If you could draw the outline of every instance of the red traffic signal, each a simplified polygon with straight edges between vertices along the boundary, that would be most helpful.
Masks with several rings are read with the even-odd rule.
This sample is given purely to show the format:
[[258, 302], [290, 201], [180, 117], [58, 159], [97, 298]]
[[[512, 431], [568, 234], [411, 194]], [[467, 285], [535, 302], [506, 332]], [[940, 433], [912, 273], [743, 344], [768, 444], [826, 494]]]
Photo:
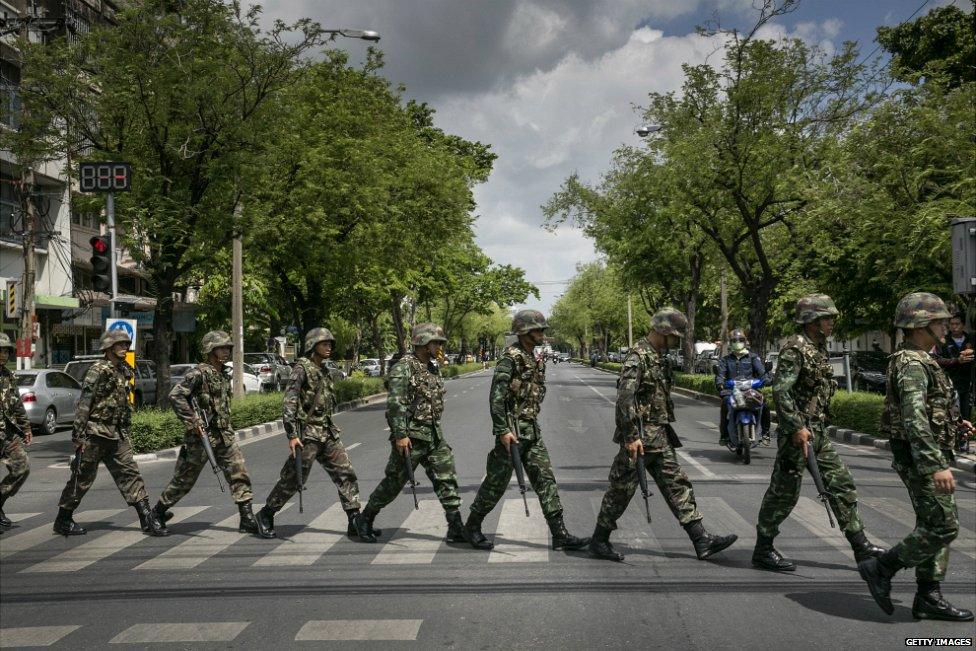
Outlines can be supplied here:
[[107, 253], [109, 249], [108, 238], [106, 237], [93, 237], [90, 241], [92, 248], [94, 253], [102, 254]]
[[90, 244], [92, 248], [92, 256], [90, 259], [93, 271], [92, 281], [93, 289], [100, 292], [110, 292], [112, 288], [111, 272], [112, 270], [112, 252], [111, 237], [107, 235], [103, 236], [98, 236], [90, 238]]

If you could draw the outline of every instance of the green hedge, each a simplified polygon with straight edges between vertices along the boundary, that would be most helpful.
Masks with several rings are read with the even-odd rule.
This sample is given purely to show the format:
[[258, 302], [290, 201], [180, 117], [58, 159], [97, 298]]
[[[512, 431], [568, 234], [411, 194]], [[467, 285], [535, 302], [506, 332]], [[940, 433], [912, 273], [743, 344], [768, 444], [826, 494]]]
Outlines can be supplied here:
[[[452, 378], [462, 374], [473, 372], [478, 370], [482, 370], [483, 366], [482, 362], [475, 362], [457, 365], [449, 365], [441, 368], [441, 375], [445, 378]], [[495, 362], [489, 362], [489, 367], [494, 366]]]

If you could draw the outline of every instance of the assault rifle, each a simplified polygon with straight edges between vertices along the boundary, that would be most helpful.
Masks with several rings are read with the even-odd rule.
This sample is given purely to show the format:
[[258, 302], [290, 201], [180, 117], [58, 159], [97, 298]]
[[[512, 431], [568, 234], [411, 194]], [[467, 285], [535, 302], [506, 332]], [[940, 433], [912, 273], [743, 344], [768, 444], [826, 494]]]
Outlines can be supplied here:
[[[303, 514], [304, 469], [303, 464], [302, 455], [299, 448], [294, 448], [293, 453], [298, 490], [299, 512]], [[299, 420], [296, 424], [296, 428], [298, 435], [298, 440], [303, 443], [303, 438], [304, 426]]]
[[410, 450], [408, 447], [403, 456], [403, 460], [406, 471], [407, 472], [408, 482], [411, 488], [414, 504], [415, 502], [415, 510], [419, 510], [419, 505], [416, 490], [417, 483], [410, 455]]
[[190, 404], [197, 417], [196, 421], [197, 425], [196, 429], [206, 453], [209, 463], [216, 478], [221, 492], [224, 492], [223, 484], [220, 478], [220, 469], [217, 463], [211, 442], [209, 438], [210, 421], [205, 410], [202, 409], [195, 398], [190, 398]]
[[829, 500], [830, 495], [825, 488], [812, 445], [808, 440], [806, 446], [806, 464], [809, 471], [813, 478], [818, 495], [818, 497], [825, 507], [831, 528], [835, 528], [835, 525]]
[[510, 431], [517, 438], [509, 445], [509, 454], [512, 460], [520, 493], [523, 499], [526, 517], [530, 516], [526, 497], [527, 487], [525, 479], [525, 473], [520, 454], [520, 446], [518, 442], [518, 437], [517, 418], [513, 412], [514, 404], [512, 409], [507, 409], [506, 414]]
[[[649, 489], [646, 473], [646, 465], [645, 467], [643, 452], [639, 451], [636, 458], [637, 469], [637, 476], [642, 495], [645, 503], [647, 522], [651, 524], [651, 518], [648, 499], [652, 494]], [[644, 434], [644, 428], [637, 402], [636, 393], [634, 397], [635, 410], [637, 417], [637, 430], [643, 446]]]

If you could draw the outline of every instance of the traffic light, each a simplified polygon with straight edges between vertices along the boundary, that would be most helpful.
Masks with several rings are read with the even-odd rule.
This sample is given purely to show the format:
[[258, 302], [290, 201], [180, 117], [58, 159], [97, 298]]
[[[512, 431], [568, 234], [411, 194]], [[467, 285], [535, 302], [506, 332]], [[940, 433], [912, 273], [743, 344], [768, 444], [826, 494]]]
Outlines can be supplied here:
[[92, 256], [90, 260], [93, 270], [93, 290], [101, 292], [111, 292], [112, 286], [111, 276], [112, 272], [111, 263], [111, 250], [112, 244], [110, 235], [91, 237], [90, 242], [92, 249]]

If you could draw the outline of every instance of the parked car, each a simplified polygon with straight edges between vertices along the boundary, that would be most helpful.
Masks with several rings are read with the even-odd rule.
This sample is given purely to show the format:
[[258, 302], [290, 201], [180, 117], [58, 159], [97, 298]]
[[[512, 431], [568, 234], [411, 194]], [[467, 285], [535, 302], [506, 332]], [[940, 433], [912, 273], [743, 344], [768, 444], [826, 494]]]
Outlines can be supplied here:
[[[133, 390], [135, 407], [156, 404], [156, 378], [155, 365], [152, 361], [143, 359], [136, 359], [135, 380]], [[81, 384], [86, 374], [93, 363], [103, 358], [103, 355], [86, 355], [77, 357], [65, 365], [64, 372]]]
[[889, 355], [882, 351], [855, 351], [850, 354], [850, 362], [852, 381], [855, 390], [884, 394], [886, 390], [886, 374]]
[[557, 354], [559, 358], [562, 362], [566, 362], [569, 361], [571, 357], [570, 353], [566, 353], [565, 352]]
[[716, 365], [719, 361], [719, 352], [714, 349], [706, 350], [698, 354], [693, 361], [692, 372], [700, 374], [714, 374]]
[[63, 372], [52, 369], [17, 370], [14, 375], [17, 388], [33, 430], [39, 426], [45, 434], [54, 434], [58, 425], [70, 425], [74, 419], [77, 402], [81, 393], [81, 386], [75, 379]]
[[257, 370], [263, 389], [267, 391], [283, 390], [291, 376], [292, 368], [285, 359], [276, 353], [270, 352], [256, 352], [252, 353], [244, 353], [243, 359], [245, 363], [249, 364]]
[[367, 376], [374, 377], [379, 377], [381, 373], [379, 359], [375, 358], [368, 358], [366, 359], [361, 359], [358, 366], [359, 370], [362, 370]]
[[[243, 366], [243, 381], [245, 394], [258, 393], [262, 390], [262, 382], [257, 370], [246, 362]], [[233, 391], [233, 362], [225, 362], [225, 372], [231, 379], [231, 388]]]

